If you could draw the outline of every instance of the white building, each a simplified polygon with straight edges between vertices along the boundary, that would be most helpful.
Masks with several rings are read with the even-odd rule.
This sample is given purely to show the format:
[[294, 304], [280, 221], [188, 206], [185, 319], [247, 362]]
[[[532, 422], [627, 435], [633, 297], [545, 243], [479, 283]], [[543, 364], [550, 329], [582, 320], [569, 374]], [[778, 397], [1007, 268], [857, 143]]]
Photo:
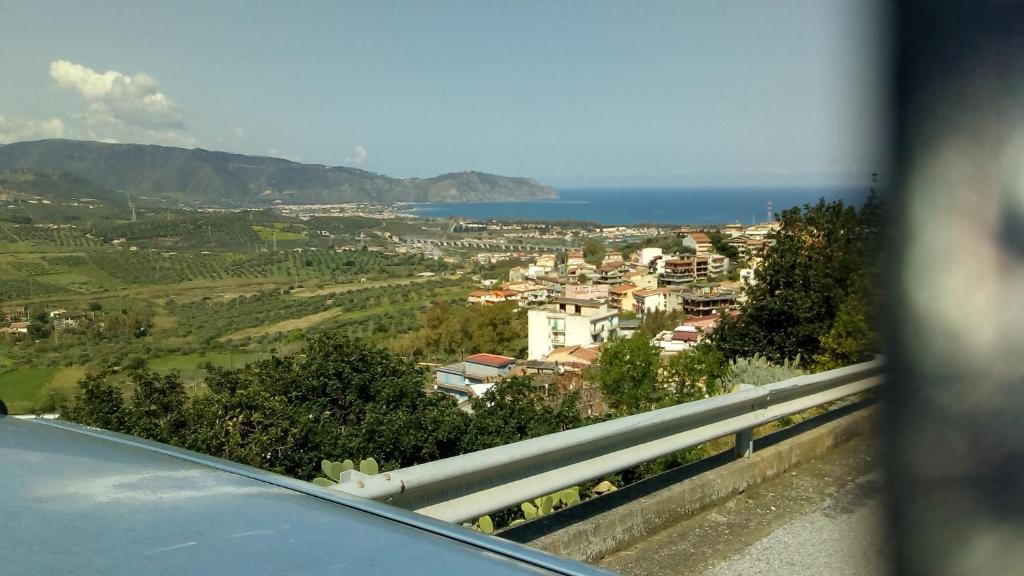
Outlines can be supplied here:
[[637, 315], [642, 317], [649, 313], [655, 312], [659, 310], [671, 312], [678, 310], [682, 307], [682, 302], [681, 293], [678, 289], [668, 288], [657, 288], [655, 289], [640, 290], [633, 293], [634, 303], [634, 311]]
[[660, 333], [651, 341], [653, 345], [658, 346], [664, 354], [670, 354], [679, 352], [694, 347], [703, 337], [703, 333], [694, 326], [681, 325], [670, 331], [664, 331]]
[[708, 258], [708, 273], [711, 275], [720, 275], [728, 272], [729, 264], [729, 260], [727, 257], [720, 255], [710, 255]]
[[663, 252], [662, 248], [652, 247], [641, 248], [639, 252], [638, 262], [645, 266], [649, 266], [651, 262], [657, 258], [663, 258]]
[[568, 346], [578, 346], [603, 342], [618, 334], [618, 310], [596, 301], [579, 299], [561, 298], [541, 309], [533, 309], [528, 312], [528, 360], [535, 360], [544, 358], [556, 348]]

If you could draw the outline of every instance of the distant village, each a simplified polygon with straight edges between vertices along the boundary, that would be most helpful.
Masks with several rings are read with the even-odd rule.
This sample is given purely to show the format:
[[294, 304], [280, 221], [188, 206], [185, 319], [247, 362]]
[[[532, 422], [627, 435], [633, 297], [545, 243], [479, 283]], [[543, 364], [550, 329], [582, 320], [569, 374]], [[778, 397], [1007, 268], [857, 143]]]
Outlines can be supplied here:
[[[737, 314], [736, 308], [745, 299], [745, 288], [756, 282], [755, 272], [771, 242], [768, 235], [779, 227], [777, 221], [748, 227], [734, 224], [713, 230], [678, 229], [674, 232], [688, 249], [683, 253], [666, 253], [661, 247], [642, 247], [625, 258], [619, 250], [606, 251], [599, 265], [587, 262], [582, 251], [572, 250], [562, 254], [542, 253], [532, 257], [529, 264], [511, 268], [506, 282], [484, 281], [482, 288], [468, 293], [468, 304], [484, 306], [511, 301], [528, 311], [528, 357], [515, 358], [479, 351], [456, 363], [434, 367], [434, 390], [450, 395], [464, 404], [488, 391], [499, 378], [518, 374], [529, 375], [550, 393], [578, 392], [584, 413], [601, 414], [605, 409], [599, 392], [586, 381], [586, 369], [598, 359], [603, 344], [611, 339], [635, 335], [648, 314], [667, 313], [682, 320], [676, 327], [654, 334], [651, 343], [660, 348], [664, 359], [697, 345], [718, 323], [723, 314]], [[709, 232], [723, 233], [744, 267], [715, 251]]]

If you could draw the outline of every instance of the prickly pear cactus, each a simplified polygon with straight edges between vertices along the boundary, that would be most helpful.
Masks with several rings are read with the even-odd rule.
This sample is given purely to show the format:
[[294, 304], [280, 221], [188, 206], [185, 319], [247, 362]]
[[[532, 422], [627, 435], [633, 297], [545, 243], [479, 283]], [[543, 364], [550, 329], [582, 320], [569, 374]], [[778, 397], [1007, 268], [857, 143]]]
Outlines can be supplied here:
[[[332, 461], [324, 459], [321, 463], [321, 469], [325, 477], [313, 479], [313, 483], [319, 486], [323, 486], [328, 487], [339, 482], [341, 474], [346, 471], [354, 470], [356, 466], [352, 459], [347, 459], [340, 461]], [[376, 474], [380, 471], [377, 462], [372, 458], [369, 459], [361, 460], [359, 464], [359, 471], [365, 474], [370, 475]]]
[[592, 491], [594, 495], [599, 495], [614, 491], [617, 489], [614, 484], [607, 480], [604, 480], [594, 487]]
[[521, 508], [524, 514], [525, 520], [529, 521], [534, 519], [538, 517], [538, 510], [532, 503], [528, 502], [521, 503]]
[[378, 464], [375, 459], [371, 457], [371, 458], [360, 461], [359, 466], [359, 471], [364, 474], [371, 475], [375, 475], [379, 473], [379, 468]]
[[493, 521], [488, 515], [483, 515], [485, 516], [480, 517], [477, 523], [480, 531], [485, 534], [493, 534], [494, 530]]

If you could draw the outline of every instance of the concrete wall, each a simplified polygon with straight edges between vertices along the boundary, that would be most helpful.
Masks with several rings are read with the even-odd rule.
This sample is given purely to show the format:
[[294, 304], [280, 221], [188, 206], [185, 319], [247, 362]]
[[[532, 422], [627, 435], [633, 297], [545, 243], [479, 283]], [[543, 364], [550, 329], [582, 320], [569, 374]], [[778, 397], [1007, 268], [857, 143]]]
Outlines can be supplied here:
[[[797, 426], [798, 430], [777, 432], [786, 439], [762, 449], [756, 449], [750, 458], [732, 459], [731, 454], [721, 454], [677, 471], [671, 471], [617, 491], [585, 502], [561, 512], [502, 532], [502, 536], [557, 555], [592, 563], [616, 551], [629, 546], [662, 529], [714, 506], [745, 491], [749, 487], [773, 478], [801, 464], [819, 457], [835, 445], [878, 428], [876, 409], [872, 407], [843, 414], [824, 415], [825, 422], [804, 432], [813, 419]], [[694, 475], [669, 483], [673, 474], [684, 474], [687, 468], [695, 468]], [[786, 438], [795, 431], [803, 432]]]

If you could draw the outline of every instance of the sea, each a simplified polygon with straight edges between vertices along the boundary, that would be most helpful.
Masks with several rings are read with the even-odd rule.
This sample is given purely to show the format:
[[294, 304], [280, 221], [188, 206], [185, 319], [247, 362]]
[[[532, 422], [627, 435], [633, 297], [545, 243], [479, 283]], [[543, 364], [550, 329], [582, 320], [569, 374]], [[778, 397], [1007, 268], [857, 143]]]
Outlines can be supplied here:
[[770, 210], [776, 214], [788, 208], [815, 203], [822, 198], [829, 202], [836, 200], [859, 206], [865, 202], [870, 192], [869, 186], [860, 187], [716, 188], [583, 188], [557, 190], [560, 198], [535, 201], [415, 204], [407, 207], [407, 211], [423, 217], [459, 217], [471, 220], [572, 221], [597, 223], [605, 226], [647, 224], [697, 225], [734, 223], [751, 224], [767, 221]]

